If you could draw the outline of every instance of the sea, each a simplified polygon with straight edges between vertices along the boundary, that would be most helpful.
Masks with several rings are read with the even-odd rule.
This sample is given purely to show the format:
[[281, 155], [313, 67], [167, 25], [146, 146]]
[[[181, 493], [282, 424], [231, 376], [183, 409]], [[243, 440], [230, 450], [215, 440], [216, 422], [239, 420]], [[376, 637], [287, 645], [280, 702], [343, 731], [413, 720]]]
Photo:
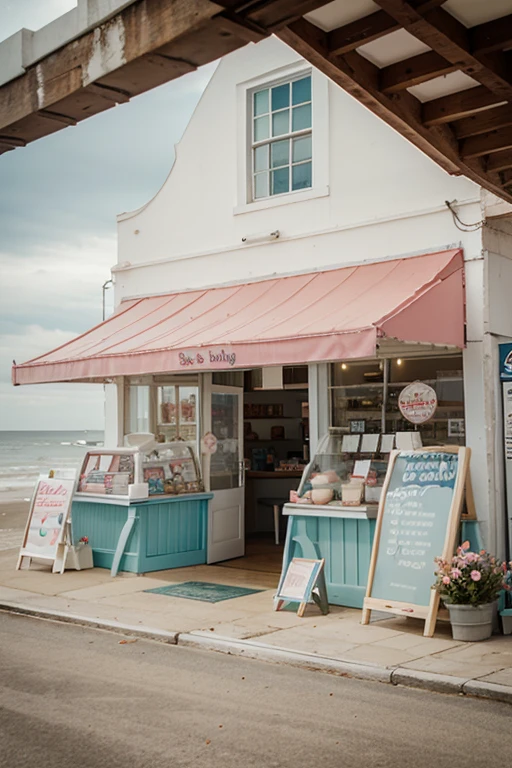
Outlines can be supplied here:
[[47, 473], [51, 469], [64, 469], [75, 468], [79, 470], [86, 452], [92, 447], [103, 446], [104, 432], [92, 431], [0, 431], [0, 502], [7, 501], [29, 499], [38, 476], [42, 473]]

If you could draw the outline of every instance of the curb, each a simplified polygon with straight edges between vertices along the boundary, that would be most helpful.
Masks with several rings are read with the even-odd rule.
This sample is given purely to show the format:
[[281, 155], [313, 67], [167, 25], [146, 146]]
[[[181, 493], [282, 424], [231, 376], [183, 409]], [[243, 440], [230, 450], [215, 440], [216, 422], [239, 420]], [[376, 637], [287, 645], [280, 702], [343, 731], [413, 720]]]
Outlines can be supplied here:
[[380, 666], [333, 659], [306, 653], [293, 651], [278, 647], [273, 647], [260, 643], [248, 640], [235, 640], [220, 636], [213, 638], [202, 635], [190, 633], [180, 633], [178, 641], [179, 646], [195, 648], [220, 652], [230, 655], [277, 663], [284, 663], [291, 666], [327, 672], [341, 676], [387, 683], [391, 682], [392, 670]]
[[111, 631], [121, 634], [139, 637], [145, 639], [155, 640], [163, 643], [177, 645], [178, 639], [178, 632], [140, 627], [121, 623], [114, 620], [93, 619], [89, 617], [48, 609], [41, 610], [26, 605], [1, 601], [0, 606], [0, 611], [14, 613], [42, 619], [55, 621]]
[[512, 704], [512, 687], [475, 679], [470, 679], [399, 667], [393, 669], [375, 665], [340, 660], [266, 645], [260, 642], [248, 640], [238, 640], [226, 637], [210, 637], [204, 634], [184, 633], [133, 626], [110, 620], [97, 619], [50, 609], [41, 610], [28, 605], [0, 601], [0, 611], [95, 628], [178, 646], [218, 652], [230, 655], [273, 663], [286, 664], [293, 667], [333, 674], [338, 676], [425, 690], [440, 693], [488, 699]]

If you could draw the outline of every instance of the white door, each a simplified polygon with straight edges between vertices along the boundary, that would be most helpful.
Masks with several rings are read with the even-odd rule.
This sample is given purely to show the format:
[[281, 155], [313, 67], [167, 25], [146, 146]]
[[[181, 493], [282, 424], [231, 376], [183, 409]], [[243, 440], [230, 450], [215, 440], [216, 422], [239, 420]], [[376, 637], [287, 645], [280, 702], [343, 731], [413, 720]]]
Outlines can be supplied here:
[[212, 563], [243, 556], [245, 551], [244, 488], [243, 439], [243, 388], [217, 385], [206, 386], [206, 422], [211, 424], [211, 430], [217, 439], [217, 451], [209, 457], [209, 487], [214, 496], [210, 504], [208, 527], [208, 539], [207, 562]]

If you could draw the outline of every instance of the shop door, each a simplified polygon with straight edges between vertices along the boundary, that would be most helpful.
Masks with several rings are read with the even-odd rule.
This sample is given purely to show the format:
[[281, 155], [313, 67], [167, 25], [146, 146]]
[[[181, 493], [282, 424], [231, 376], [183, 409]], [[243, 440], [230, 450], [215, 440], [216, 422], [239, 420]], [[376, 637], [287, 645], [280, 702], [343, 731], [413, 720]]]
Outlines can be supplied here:
[[217, 451], [210, 456], [209, 469], [210, 489], [214, 495], [210, 505], [208, 532], [208, 564], [243, 556], [245, 551], [244, 489], [243, 436], [243, 388], [212, 385], [210, 398], [211, 410], [211, 430], [217, 439]]

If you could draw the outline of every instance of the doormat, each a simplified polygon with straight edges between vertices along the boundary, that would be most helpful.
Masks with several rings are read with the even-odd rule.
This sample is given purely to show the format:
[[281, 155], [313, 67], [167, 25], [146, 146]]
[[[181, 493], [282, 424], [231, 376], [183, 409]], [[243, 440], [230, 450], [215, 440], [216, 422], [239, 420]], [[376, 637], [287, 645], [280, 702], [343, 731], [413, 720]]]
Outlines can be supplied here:
[[164, 595], [213, 603], [221, 601], [228, 600], [265, 591], [260, 589], [255, 589], [203, 582], [190, 581], [183, 583], [164, 586], [146, 590], [144, 592]]

